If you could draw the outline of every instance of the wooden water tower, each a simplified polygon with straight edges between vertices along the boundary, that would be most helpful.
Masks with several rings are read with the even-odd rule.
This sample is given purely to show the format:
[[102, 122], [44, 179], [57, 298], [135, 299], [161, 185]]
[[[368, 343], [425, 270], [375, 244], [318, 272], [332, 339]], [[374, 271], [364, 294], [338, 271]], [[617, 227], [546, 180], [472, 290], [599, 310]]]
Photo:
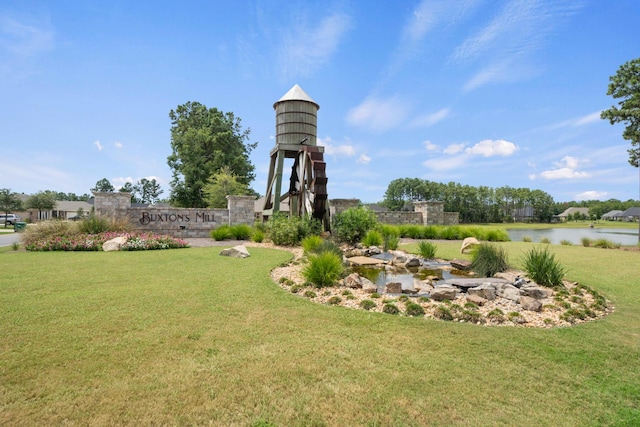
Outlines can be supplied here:
[[[323, 159], [324, 147], [317, 145], [317, 113], [320, 106], [296, 84], [280, 99], [274, 105], [276, 116], [276, 144], [270, 153], [270, 164], [263, 216], [269, 216], [280, 211], [281, 202], [288, 199], [290, 215], [310, 215], [328, 225], [327, 187], [326, 164]], [[288, 191], [282, 192], [282, 178], [285, 158], [294, 158]]]

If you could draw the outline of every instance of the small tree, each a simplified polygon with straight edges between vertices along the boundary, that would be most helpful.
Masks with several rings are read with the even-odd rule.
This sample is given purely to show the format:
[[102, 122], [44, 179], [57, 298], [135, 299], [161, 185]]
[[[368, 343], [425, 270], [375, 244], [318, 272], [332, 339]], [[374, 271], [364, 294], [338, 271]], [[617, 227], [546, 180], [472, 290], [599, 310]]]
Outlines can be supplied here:
[[205, 200], [209, 207], [218, 208], [225, 208], [227, 204], [226, 196], [231, 195], [251, 195], [252, 192], [247, 185], [239, 181], [239, 179], [228, 166], [224, 166], [210, 177], [203, 189], [205, 196]]
[[[11, 192], [11, 189], [4, 188], [0, 190], [0, 211], [7, 215], [12, 211], [17, 211], [22, 209], [22, 202], [17, 193]], [[6, 227], [8, 220], [6, 216], [4, 225], [6, 229]]]
[[114, 186], [113, 186], [107, 178], [104, 178], [98, 181], [97, 180], [95, 187], [90, 189], [93, 192], [114, 192], [115, 190]]
[[[607, 95], [611, 95], [615, 99], [622, 99], [618, 104], [619, 108], [614, 106], [601, 112], [601, 119], [608, 119], [612, 125], [618, 123], [625, 123], [626, 127], [622, 135], [624, 139], [631, 141], [631, 148], [628, 150], [629, 156], [628, 162], [634, 167], [638, 168], [640, 174], [640, 58], [629, 61], [622, 65], [618, 70], [616, 74], [610, 77], [610, 81], [608, 88]], [[638, 240], [640, 244], [640, 223], [639, 221]]]
[[371, 210], [362, 206], [354, 208], [350, 208], [338, 214], [333, 216], [333, 220], [332, 229], [338, 239], [342, 241], [354, 244], [360, 241], [366, 234], [370, 230], [374, 228], [378, 225], [376, 214]]
[[55, 206], [56, 202], [55, 193], [50, 191], [41, 191], [33, 195], [28, 198], [26, 204], [27, 209], [38, 209], [38, 219], [42, 219], [42, 210], [52, 210]]

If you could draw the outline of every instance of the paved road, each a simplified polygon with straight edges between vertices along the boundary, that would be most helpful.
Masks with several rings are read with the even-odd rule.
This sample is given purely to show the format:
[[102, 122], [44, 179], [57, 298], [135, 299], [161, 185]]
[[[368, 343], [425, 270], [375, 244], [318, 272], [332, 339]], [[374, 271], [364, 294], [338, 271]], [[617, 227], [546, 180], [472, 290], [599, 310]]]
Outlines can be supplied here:
[[10, 246], [15, 242], [19, 242], [20, 240], [20, 233], [17, 233], [14, 232], [10, 233], [0, 233], [0, 247], [3, 246]]

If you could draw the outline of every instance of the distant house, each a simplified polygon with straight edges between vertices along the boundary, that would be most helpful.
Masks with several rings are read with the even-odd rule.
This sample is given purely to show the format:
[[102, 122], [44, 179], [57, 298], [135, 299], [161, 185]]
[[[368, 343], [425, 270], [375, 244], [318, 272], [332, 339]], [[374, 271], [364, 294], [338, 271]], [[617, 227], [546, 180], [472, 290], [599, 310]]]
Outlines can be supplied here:
[[89, 214], [93, 208], [93, 204], [83, 201], [57, 201], [53, 209], [50, 213], [50, 219], [61, 219], [63, 220], [76, 219], [80, 216], [85, 216]]
[[601, 219], [611, 221], [615, 221], [620, 220], [621, 214], [624, 212], [621, 210], [612, 210], [602, 215]]
[[630, 221], [628, 222], [639, 220], [640, 218], [640, 207], [632, 207], [619, 214], [619, 218], [620, 218], [624, 221]]
[[581, 214], [585, 218], [589, 218], [589, 208], [575, 207], [570, 207], [560, 214], [553, 217], [556, 221], [566, 222], [570, 216], [571, 217], [574, 218], [577, 213]]

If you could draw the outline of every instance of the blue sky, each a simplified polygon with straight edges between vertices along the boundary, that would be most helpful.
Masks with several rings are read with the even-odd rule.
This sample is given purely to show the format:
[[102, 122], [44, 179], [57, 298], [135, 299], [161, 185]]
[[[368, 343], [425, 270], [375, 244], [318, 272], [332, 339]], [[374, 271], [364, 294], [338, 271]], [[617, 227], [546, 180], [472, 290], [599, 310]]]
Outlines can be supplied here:
[[2, 0], [0, 10], [0, 187], [30, 194], [44, 189], [85, 194], [99, 179], [108, 178], [115, 187], [144, 178], [156, 178], [168, 198], [171, 173], [165, 160], [170, 153], [170, 110], [190, 100], [235, 113], [258, 146], [251, 156], [257, 175], [252, 188], [264, 195], [275, 126], [273, 104], [296, 83], [319, 104], [318, 137], [325, 150], [330, 198], [359, 198], [365, 202], [381, 201], [391, 180], [407, 177], [472, 185], [524, 187], [546, 191], [557, 201], [616, 198], [621, 200], [638, 199], [638, 170], [627, 163], [630, 143], [621, 138], [623, 127], [600, 120], [599, 113], [616, 102], [606, 94], [609, 77], [625, 62], [640, 56], [640, 1], [560, 0], [290, 1], [269, 0], [247, 1], [58, 1]]

